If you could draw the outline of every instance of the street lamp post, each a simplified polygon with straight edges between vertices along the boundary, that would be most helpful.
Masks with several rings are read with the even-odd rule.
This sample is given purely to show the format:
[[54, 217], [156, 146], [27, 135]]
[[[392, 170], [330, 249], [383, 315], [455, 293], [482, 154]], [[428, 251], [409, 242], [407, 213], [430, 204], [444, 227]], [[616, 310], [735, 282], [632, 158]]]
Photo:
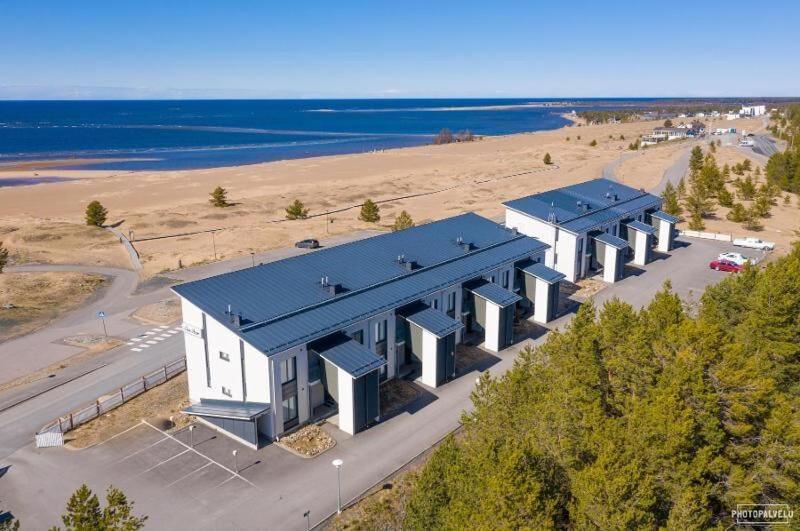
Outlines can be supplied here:
[[194, 425], [190, 425], [188, 429], [189, 430], [190, 438], [190, 446], [193, 450], [194, 447], [193, 440], [193, 432], [195, 428], [195, 426]]
[[233, 450], [232, 453], [234, 460], [234, 470], [237, 475], [239, 473], [238, 466], [237, 458], [238, 452], [237, 450]]
[[255, 253], [253, 252], [251, 252], [252, 264], [253, 268], [255, 265]]
[[97, 315], [100, 320], [101, 320], [103, 328], [105, 338], [107, 339], [108, 338], [107, 329], [106, 325], [105, 320], [106, 315], [104, 311], [99, 311]]
[[307, 527], [307, 531], [310, 531], [310, 510], [306, 510], [303, 515], [306, 520]]
[[337, 514], [341, 514], [341, 474], [340, 474], [343, 463], [342, 459], [336, 459], [332, 461], [332, 465], [337, 468]]
[[214, 256], [214, 260], [216, 261], [217, 260], [217, 256], [215, 242], [215, 231], [211, 231], [212, 239], [212, 244]]

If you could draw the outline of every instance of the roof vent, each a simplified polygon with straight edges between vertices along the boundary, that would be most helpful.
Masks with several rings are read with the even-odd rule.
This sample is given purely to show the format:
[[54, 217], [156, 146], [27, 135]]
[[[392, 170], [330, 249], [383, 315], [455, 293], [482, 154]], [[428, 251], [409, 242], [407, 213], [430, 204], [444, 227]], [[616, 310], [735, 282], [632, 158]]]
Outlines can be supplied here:
[[550, 209], [550, 210], [548, 214], [547, 221], [550, 223], [557, 223], [557, 217], [555, 213], [555, 211], [554, 202], [551, 202]]
[[404, 262], [406, 270], [411, 271], [415, 270], [415, 269], [419, 268], [419, 264], [414, 260], [409, 260], [405, 262]]
[[243, 319], [242, 314], [243, 313], [239, 312], [234, 316], [232, 316], [232, 321], [236, 327], [241, 327], [242, 325]]
[[328, 291], [330, 295], [334, 296], [342, 292], [343, 291], [342, 286], [343, 285], [336, 283], [338, 284], [329, 284], [327, 287]]
[[403, 264], [405, 261], [405, 256], [401, 254], [397, 256], [397, 263], [399, 264]]
[[474, 247], [472, 243], [467, 242], [463, 242], [461, 245], [462, 249], [467, 252], [468, 252], [474, 249]]
[[457, 245], [461, 245], [463, 243], [463, 239], [460, 235], [458, 238], [457, 236], [456, 243]]

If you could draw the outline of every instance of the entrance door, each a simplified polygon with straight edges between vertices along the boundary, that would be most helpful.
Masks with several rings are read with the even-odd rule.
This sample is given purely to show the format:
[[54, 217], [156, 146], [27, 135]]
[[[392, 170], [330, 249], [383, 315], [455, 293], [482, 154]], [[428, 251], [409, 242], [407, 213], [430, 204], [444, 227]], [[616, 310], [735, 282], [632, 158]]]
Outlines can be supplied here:
[[455, 372], [455, 334], [453, 333], [441, 338], [437, 338], [437, 357], [436, 378], [437, 386], [452, 378]]

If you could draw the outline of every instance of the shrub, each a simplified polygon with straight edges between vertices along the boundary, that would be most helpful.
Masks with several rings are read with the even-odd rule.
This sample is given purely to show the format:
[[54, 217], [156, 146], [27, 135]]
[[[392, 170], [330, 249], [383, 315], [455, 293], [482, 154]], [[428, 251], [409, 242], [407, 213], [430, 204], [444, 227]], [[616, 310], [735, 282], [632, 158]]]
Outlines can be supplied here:
[[589, 145], [593, 147], [597, 146], [597, 142], [594, 138], [590, 143]]
[[2, 241], [0, 241], [0, 273], [2, 273], [4, 269], [8, 262], [9, 251], [4, 246]]
[[453, 143], [454, 139], [452, 132], [447, 128], [443, 128], [434, 138], [434, 144], [439, 145]]
[[733, 206], [733, 195], [724, 187], [719, 190], [718, 195], [718, 200], [720, 205], [729, 208]]
[[359, 219], [366, 222], [375, 223], [380, 220], [380, 216], [379, 212], [380, 210], [378, 205], [370, 199], [367, 199], [363, 204], [360, 212]]
[[412, 220], [411, 216], [403, 209], [397, 217], [392, 227], [392, 231], [398, 231], [408, 229], [414, 226], [413, 218]]
[[295, 199], [295, 200], [290, 206], [286, 208], [286, 218], [290, 220], [303, 219], [307, 219], [309, 211], [299, 199]]
[[619, 140], [623, 141], [625, 140], [625, 136], [622, 134], [620, 134], [620, 136]]
[[95, 200], [87, 205], [85, 216], [86, 216], [86, 225], [101, 227], [104, 225], [107, 218], [108, 211], [97, 201]]
[[552, 158], [549, 152], [545, 154], [543, 160], [544, 164], [549, 165], [553, 164], [552, 163]]
[[740, 223], [744, 221], [747, 217], [747, 211], [743, 204], [737, 202], [732, 205], [731, 209], [728, 213], [726, 217], [729, 221]]
[[213, 206], [218, 207], [226, 207], [230, 205], [227, 200], [227, 190], [220, 186], [218, 186], [211, 192], [209, 201]]

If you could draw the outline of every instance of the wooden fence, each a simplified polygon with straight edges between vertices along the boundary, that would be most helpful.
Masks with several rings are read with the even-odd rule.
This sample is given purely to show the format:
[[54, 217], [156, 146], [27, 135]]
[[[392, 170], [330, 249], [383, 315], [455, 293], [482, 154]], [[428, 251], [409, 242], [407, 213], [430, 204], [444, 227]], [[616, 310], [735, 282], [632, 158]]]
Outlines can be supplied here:
[[95, 402], [52, 421], [39, 430], [36, 435], [37, 447], [41, 440], [42, 446], [51, 446], [58, 445], [57, 441], [64, 438], [47, 436], [47, 434], [63, 434], [121, 405], [144, 392], [173, 378], [186, 370], [185, 356], [165, 365], [159, 369], [141, 377], [120, 388], [114, 393], [98, 398]]

